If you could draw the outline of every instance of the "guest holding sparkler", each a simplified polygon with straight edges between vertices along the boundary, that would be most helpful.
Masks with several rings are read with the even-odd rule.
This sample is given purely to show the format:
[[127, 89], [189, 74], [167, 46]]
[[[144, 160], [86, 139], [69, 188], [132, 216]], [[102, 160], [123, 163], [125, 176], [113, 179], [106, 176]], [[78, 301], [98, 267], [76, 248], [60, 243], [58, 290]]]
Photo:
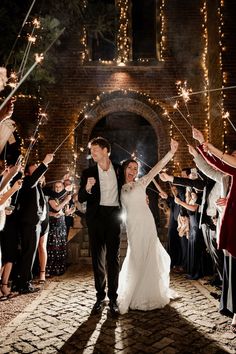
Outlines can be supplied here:
[[203, 179], [197, 178], [196, 169], [191, 169], [191, 174], [188, 176], [191, 178], [184, 178], [171, 176], [165, 173], [161, 173], [160, 178], [164, 181], [168, 181], [178, 185], [187, 186], [186, 200], [184, 201], [177, 197], [175, 197], [175, 202], [186, 209], [188, 213], [189, 217], [190, 225], [190, 231], [188, 241], [187, 270], [188, 276], [191, 279], [197, 279], [212, 272], [212, 264], [205, 250], [206, 246], [204, 242], [202, 231], [199, 227], [199, 222], [201, 218], [202, 198], [202, 194], [201, 192], [205, 187], [207, 183]]
[[[16, 260], [17, 256], [18, 242], [18, 234], [16, 231], [16, 219], [14, 209], [10, 204], [16, 192], [21, 188], [22, 184], [21, 179], [17, 179], [14, 183], [14, 177], [16, 179], [21, 168], [21, 164], [17, 163], [15, 166], [7, 168], [4, 172], [0, 184], [1, 184], [0, 201], [0, 218], [1, 230], [4, 229], [1, 233], [1, 244], [2, 258], [0, 255], [0, 264], [2, 259], [3, 267], [1, 270], [2, 276], [2, 282], [1, 291], [3, 295], [0, 299], [1, 301], [8, 300], [11, 295], [8, 282], [12, 270], [13, 264]], [[13, 184], [10, 188], [10, 183]]]
[[189, 145], [189, 150], [190, 154], [194, 157], [194, 161], [199, 169], [201, 171], [209, 178], [215, 182], [212, 186], [212, 188], [206, 188], [205, 205], [204, 203], [202, 222], [200, 226], [202, 230], [207, 249], [213, 260], [214, 268], [217, 272], [214, 279], [210, 283], [217, 286], [221, 285], [223, 277], [223, 260], [224, 256], [222, 250], [217, 249], [217, 243], [222, 216], [222, 207], [218, 205], [218, 199], [226, 196], [228, 191], [230, 176], [226, 175], [225, 174], [209, 165], [193, 146]]
[[38, 288], [34, 288], [31, 283], [32, 277], [32, 269], [38, 246], [40, 236], [42, 220], [45, 220], [47, 211], [46, 203], [47, 203], [40, 183], [40, 179], [47, 170], [49, 165], [52, 161], [54, 156], [53, 154], [47, 154], [42, 163], [38, 166], [35, 164], [28, 165], [25, 169], [25, 176], [22, 188], [19, 195], [17, 208], [20, 222], [20, 228], [21, 246], [22, 250], [21, 259], [19, 270], [18, 288], [20, 293], [23, 294], [31, 293], [39, 290]]
[[67, 245], [67, 233], [65, 219], [65, 209], [71, 199], [71, 195], [68, 194], [62, 198], [60, 193], [64, 190], [64, 186], [63, 182], [59, 181], [54, 184], [54, 194], [49, 199], [49, 232], [47, 246], [48, 259], [47, 262], [47, 275], [61, 275], [65, 273], [66, 267]]
[[231, 330], [236, 334], [236, 248], [235, 231], [236, 223], [235, 219], [236, 211], [236, 206], [235, 202], [236, 194], [236, 164], [233, 168], [233, 163], [236, 159], [236, 151], [233, 152], [232, 155], [226, 154], [213, 146], [211, 143], [205, 141], [203, 134], [200, 131], [193, 127], [193, 136], [200, 144], [198, 147], [199, 152], [208, 163], [231, 177], [231, 184], [229, 193], [227, 197], [218, 201], [221, 206], [225, 205], [225, 209], [223, 215], [219, 234], [218, 247], [224, 250], [224, 263], [223, 284], [221, 300], [221, 306], [225, 307], [230, 312], [232, 317]]
[[39, 271], [39, 284], [44, 284], [46, 280], [46, 274], [47, 254], [47, 243], [49, 228], [49, 214], [48, 199], [47, 192], [45, 192], [44, 188], [46, 183], [45, 181], [45, 177], [44, 175], [40, 178], [39, 183], [40, 183], [44, 193], [46, 201], [46, 216], [44, 220], [42, 221], [41, 225], [40, 240], [39, 238], [38, 251]]
[[170, 187], [171, 189], [171, 193], [173, 193], [169, 195], [165, 193], [160, 193], [161, 198], [166, 199], [167, 205], [168, 205], [170, 210], [170, 214], [168, 224], [168, 235], [167, 233], [168, 241], [168, 246], [167, 250], [170, 256], [171, 262], [171, 269], [172, 269], [177, 272], [183, 270], [182, 263], [183, 258], [182, 255], [181, 240], [178, 231], [178, 217], [180, 213], [180, 207], [174, 200], [175, 196], [178, 196], [178, 190], [176, 186], [171, 185]]

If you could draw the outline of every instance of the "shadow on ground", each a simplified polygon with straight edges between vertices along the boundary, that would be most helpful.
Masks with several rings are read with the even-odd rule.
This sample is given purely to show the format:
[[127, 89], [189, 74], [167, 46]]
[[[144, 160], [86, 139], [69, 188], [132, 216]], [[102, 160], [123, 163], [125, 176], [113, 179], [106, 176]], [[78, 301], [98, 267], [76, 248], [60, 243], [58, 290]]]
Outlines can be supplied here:
[[[153, 353], [164, 353], [168, 354], [177, 353], [196, 353], [219, 354], [228, 352], [212, 339], [179, 315], [177, 311], [169, 306], [164, 307], [166, 308], [147, 312], [137, 311], [130, 311], [127, 315], [120, 316], [116, 319], [112, 318], [108, 310], [104, 309], [103, 313], [99, 315], [90, 315], [67, 341], [58, 352], [67, 354], [78, 353], [90, 353], [103, 354], [120, 353], [124, 354], [128, 353], [132, 354]], [[214, 331], [213, 327], [210, 331]]]

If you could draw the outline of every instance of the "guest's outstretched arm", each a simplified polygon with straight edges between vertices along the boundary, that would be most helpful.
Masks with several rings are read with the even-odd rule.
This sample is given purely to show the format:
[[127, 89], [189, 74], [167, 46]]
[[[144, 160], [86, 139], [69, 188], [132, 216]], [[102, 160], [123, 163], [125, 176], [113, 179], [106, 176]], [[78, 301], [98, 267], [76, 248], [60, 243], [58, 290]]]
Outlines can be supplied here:
[[214, 146], [209, 142], [206, 142], [204, 138], [202, 133], [197, 129], [193, 127], [192, 129], [193, 137], [194, 139], [198, 140], [201, 145], [203, 145], [203, 148], [205, 152], [209, 152], [218, 158], [223, 162], [234, 168], [236, 167], [236, 157], [235, 157], [224, 152]]
[[0, 195], [0, 205], [2, 205], [17, 191], [21, 188], [22, 184], [22, 180], [17, 180], [19, 181], [16, 181], [12, 187], [6, 192], [2, 195]]
[[209, 143], [204, 143], [203, 146], [205, 151], [209, 151], [214, 155], [217, 157], [223, 162], [227, 164], [232, 167], [236, 168], [236, 157], [222, 151], [217, 148], [210, 143], [208, 142]]
[[198, 152], [193, 146], [189, 145], [189, 150], [190, 154], [194, 157], [194, 161], [196, 165], [199, 169], [201, 171], [209, 178], [213, 180], [218, 183], [220, 183], [222, 182], [222, 178], [224, 175], [225, 174], [213, 167], [208, 163], [206, 161]]
[[177, 197], [176, 196], [174, 200], [175, 202], [175, 203], [181, 206], [190, 211], [195, 212], [197, 210], [198, 206], [197, 204], [189, 204], [181, 200], [181, 199]]

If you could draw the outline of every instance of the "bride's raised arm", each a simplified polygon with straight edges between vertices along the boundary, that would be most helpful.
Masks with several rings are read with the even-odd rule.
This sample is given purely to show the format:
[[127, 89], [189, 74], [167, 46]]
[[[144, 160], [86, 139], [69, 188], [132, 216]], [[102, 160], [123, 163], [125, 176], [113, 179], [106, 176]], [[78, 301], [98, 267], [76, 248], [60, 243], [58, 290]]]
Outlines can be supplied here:
[[157, 162], [157, 163], [146, 175], [142, 177], [142, 181], [145, 186], [147, 186], [152, 180], [166, 165], [171, 159], [174, 155], [178, 148], [178, 142], [173, 139], [171, 139], [170, 150], [161, 160]]

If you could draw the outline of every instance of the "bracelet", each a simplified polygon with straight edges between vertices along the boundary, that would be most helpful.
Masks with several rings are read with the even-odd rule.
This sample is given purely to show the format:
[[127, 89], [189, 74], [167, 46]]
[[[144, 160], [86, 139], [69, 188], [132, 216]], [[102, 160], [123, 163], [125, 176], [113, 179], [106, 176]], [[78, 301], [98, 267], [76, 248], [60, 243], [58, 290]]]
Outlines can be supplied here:
[[223, 161], [223, 157], [225, 153], [223, 151], [220, 161]]

